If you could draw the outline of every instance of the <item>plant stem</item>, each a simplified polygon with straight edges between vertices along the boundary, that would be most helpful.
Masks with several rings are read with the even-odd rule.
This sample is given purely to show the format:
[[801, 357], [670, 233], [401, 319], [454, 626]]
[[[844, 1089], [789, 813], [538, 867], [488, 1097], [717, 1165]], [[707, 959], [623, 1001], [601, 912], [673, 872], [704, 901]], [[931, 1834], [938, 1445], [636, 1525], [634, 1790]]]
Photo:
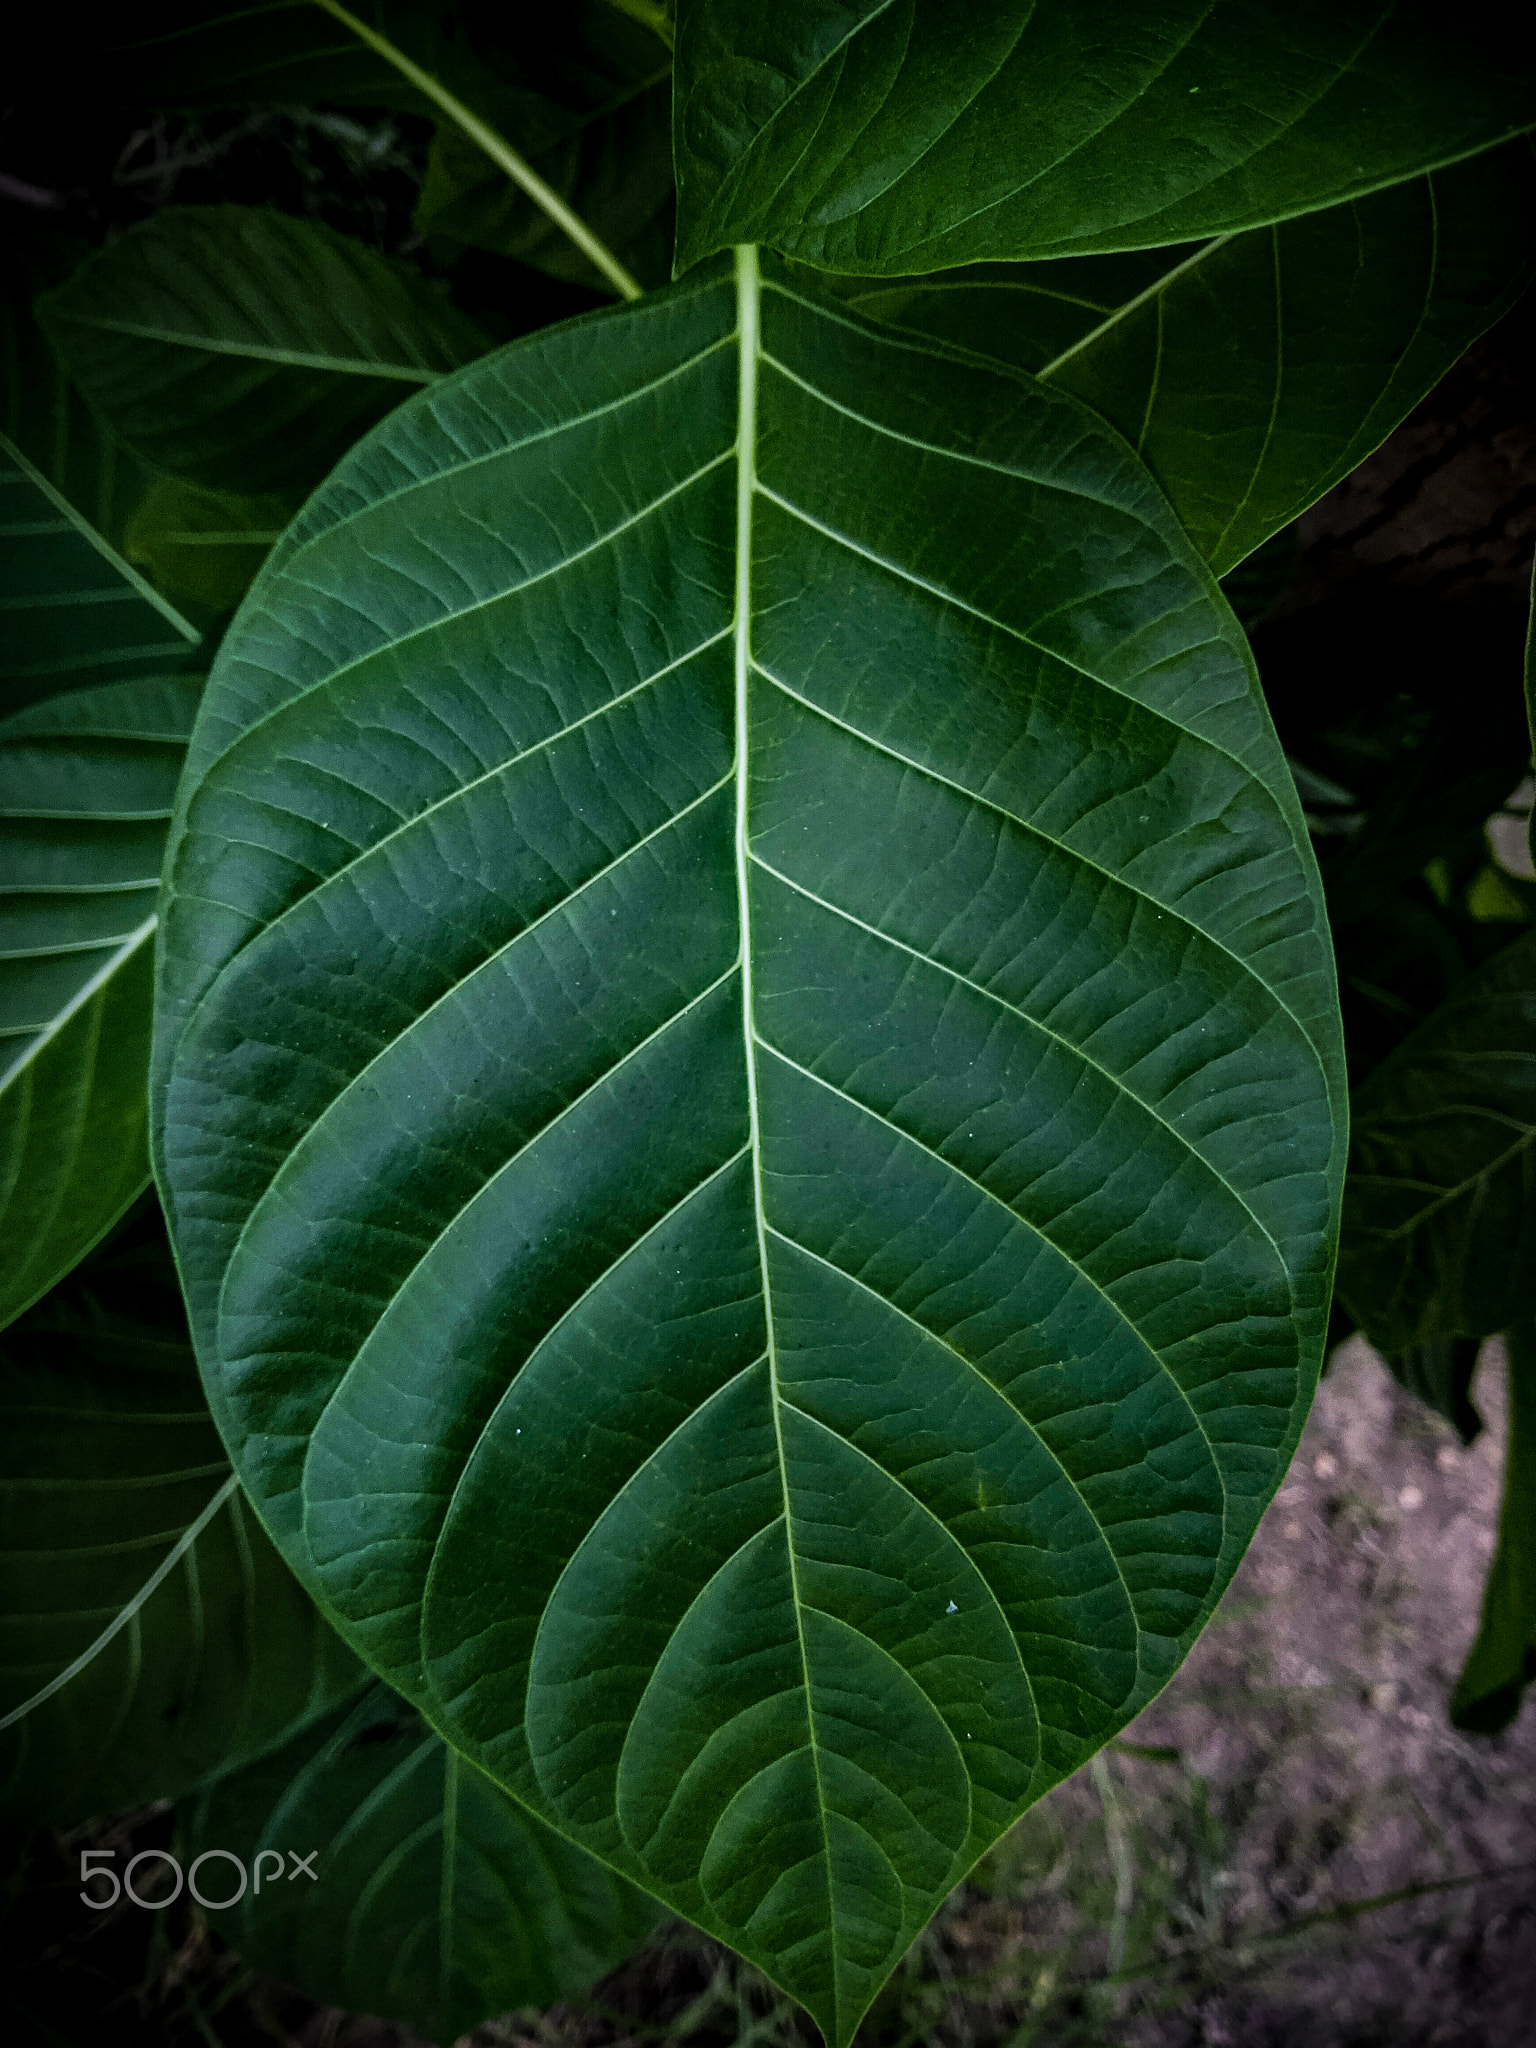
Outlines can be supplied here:
[[473, 113], [467, 106], [398, 48], [334, 0], [314, 0], [425, 95], [472, 140], [537, 204], [626, 300], [642, 297], [642, 287], [591, 229], [501, 136]]
[[1112, 1977], [1124, 1968], [1130, 1917], [1135, 1894], [1135, 1863], [1121, 1805], [1105, 1758], [1101, 1751], [1091, 1758], [1089, 1767], [1103, 1810], [1106, 1838], [1115, 1879], [1115, 1898], [1109, 1938], [1109, 1970]]

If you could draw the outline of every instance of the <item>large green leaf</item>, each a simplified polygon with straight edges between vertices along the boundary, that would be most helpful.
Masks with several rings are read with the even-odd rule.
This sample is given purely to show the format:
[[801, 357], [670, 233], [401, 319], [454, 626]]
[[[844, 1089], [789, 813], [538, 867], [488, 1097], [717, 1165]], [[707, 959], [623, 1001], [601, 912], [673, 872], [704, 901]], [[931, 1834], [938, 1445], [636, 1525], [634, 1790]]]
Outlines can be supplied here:
[[1526, 1321], [1509, 1332], [1509, 1415], [1503, 1495], [1497, 1547], [1486, 1590], [1480, 1628], [1453, 1697], [1451, 1712], [1454, 1725], [1479, 1733], [1497, 1733], [1518, 1714], [1525, 1686], [1536, 1683], [1536, 1330]]
[[65, 1823], [178, 1793], [241, 1756], [255, 1754], [358, 1681], [357, 1663], [318, 1614], [243, 1503], [199, 1387], [174, 1271], [157, 1217], [150, 1214], [6, 1333], [0, 1348], [0, 1531], [5, 1593], [0, 1620], [0, 1795], [13, 1818]]
[[[0, 1187], [0, 1326], [9, 1321], [53, 1285], [114, 1222], [148, 1181], [146, 1080], [150, 1047], [156, 892], [173, 796], [203, 677], [141, 676], [48, 698], [0, 722]], [[101, 601], [79, 606], [89, 631], [109, 612], [134, 636], [150, 608], [128, 584], [126, 605], [114, 603], [113, 564], [92, 553], [103, 570]], [[42, 539], [72, 544], [76, 531], [61, 519]]]
[[1505, 10], [1482, 0], [1450, 10], [1429, 0], [967, 0], [962, 11], [942, 0], [684, 0], [678, 26], [676, 128], [681, 263], [732, 243], [757, 239], [830, 270], [869, 275], [908, 274], [968, 263], [1153, 247], [1261, 225], [1364, 194], [1482, 150], [1536, 124], [1536, 54], [1528, 31], [1512, 37]]
[[[438, 2041], [453, 2041], [491, 2015], [521, 2007], [544, 2007], [581, 1989], [620, 1963], [661, 1917], [651, 1900], [527, 1812], [443, 1742], [399, 1696], [373, 1681], [358, 1696], [318, 1718], [272, 1754], [216, 1780], [179, 1818], [183, 1865], [212, 1850], [197, 1876], [206, 1897], [229, 1898], [241, 1889], [233, 1855], [265, 1881], [208, 1918], [246, 1963], [274, 1974], [326, 2002], [398, 2020]], [[317, 1849], [311, 1877], [291, 1873], [293, 1860]]]
[[1385, 1352], [1458, 1336], [1482, 1336], [1507, 1328], [1536, 1309], [1536, 935], [1528, 932], [1455, 987], [1446, 1001], [1372, 1072], [1353, 1097], [1353, 1145], [1339, 1266], [1339, 1289], [1368, 1336]]
[[1199, 246], [948, 273], [927, 279], [860, 286], [850, 301], [864, 313], [1028, 369], [1086, 401], [1130, 438], [1167, 492], [1182, 522], [1221, 575], [1338, 482], [1381, 442], [1475, 338], [1510, 306], [1529, 280], [1536, 229], [1531, 150], [1525, 142], [1345, 205]]
[[360, 434], [408, 394], [486, 350], [487, 338], [415, 271], [321, 225], [253, 207], [169, 208], [100, 250], [62, 286], [38, 301], [38, 314], [81, 388], [116, 435], [157, 468], [215, 490], [305, 496]]
[[1344, 1105], [1331, 960], [1304, 824], [1237, 625], [1156, 487], [1116, 435], [1071, 398], [867, 324], [743, 253], [633, 307], [545, 331], [401, 408], [309, 503], [253, 589], [198, 720], [170, 883], [156, 1029], [160, 1164], [213, 1409], [277, 1541], [365, 1656], [459, 1746], [557, 1828], [761, 1964], [841, 2043], [939, 1899], [1024, 1806], [1122, 1726], [1173, 1671], [1233, 1570], [1297, 1438], [1324, 1336]]

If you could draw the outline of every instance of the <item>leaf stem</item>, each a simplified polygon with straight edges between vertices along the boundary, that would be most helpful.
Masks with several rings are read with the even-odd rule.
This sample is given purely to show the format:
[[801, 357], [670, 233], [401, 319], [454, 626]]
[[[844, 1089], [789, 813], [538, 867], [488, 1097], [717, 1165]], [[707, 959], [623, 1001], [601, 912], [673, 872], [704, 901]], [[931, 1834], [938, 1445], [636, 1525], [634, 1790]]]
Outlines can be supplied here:
[[7, 1729], [52, 1697], [87, 1667], [135, 1617], [238, 1489], [239, 1479], [232, 1472], [162, 1561], [89, 1646], [50, 1681], [0, 1719], [0, 1730]]
[[440, 108], [549, 217], [627, 301], [642, 297], [642, 287], [593, 231], [501, 136], [406, 54], [334, 0], [314, 0]]
[[671, 50], [674, 44], [674, 32], [667, 8], [657, 0], [608, 0], [611, 6], [648, 29]]

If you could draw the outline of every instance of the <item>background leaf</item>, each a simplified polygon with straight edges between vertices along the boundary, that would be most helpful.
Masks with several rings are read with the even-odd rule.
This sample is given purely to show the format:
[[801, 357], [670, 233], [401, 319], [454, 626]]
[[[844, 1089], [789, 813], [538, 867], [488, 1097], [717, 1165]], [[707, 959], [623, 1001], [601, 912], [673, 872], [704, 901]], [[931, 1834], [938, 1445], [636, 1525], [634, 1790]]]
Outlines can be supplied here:
[[[106, 19], [88, 51], [61, 49], [60, 61], [94, 98], [120, 105], [147, 105], [191, 111], [254, 106], [327, 104], [390, 108], [430, 115], [435, 110], [395, 69], [310, 0], [264, 0], [232, 10], [215, 0], [150, 0], [128, 19]], [[364, 0], [352, 11], [430, 70], [442, 72], [463, 42], [459, 7], [420, 0]]]
[[1155, 486], [1115, 434], [1072, 399], [866, 324], [748, 262], [512, 346], [393, 416], [311, 501], [262, 572], [199, 720], [171, 883], [157, 1042], [161, 1164], [211, 1401], [274, 1536], [368, 1659], [458, 1744], [556, 1826], [768, 1969], [840, 2043], [937, 1902], [1020, 1809], [1122, 1725], [1171, 1673], [1230, 1574], [1287, 1459], [1309, 1400], [1326, 1316], [1343, 1087], [1330, 959], [1304, 823], [1235, 621]]
[[6, 544], [0, 559], [0, 608], [7, 624], [0, 652], [0, 717], [67, 690], [183, 665], [201, 637], [195, 626], [163, 599], [121, 555], [127, 523], [152, 483], [155, 472], [106, 434], [75, 388], [31, 311], [34, 293], [68, 275], [84, 254], [69, 241], [17, 237], [14, 268], [0, 297], [0, 520]]
[[[0, 1041], [0, 1324], [9, 1321], [54, 1284], [118, 1218], [148, 1180], [146, 1083], [150, 1048], [156, 892], [173, 795], [203, 678], [191, 675], [135, 678], [50, 698], [0, 722]], [[140, 609], [136, 592], [128, 606], [83, 608], [88, 619]]]
[[[527, 152], [530, 164], [595, 232], [642, 284], [649, 288], [668, 282], [671, 272], [674, 224], [669, 75], [545, 150]], [[473, 245], [528, 263], [562, 280], [611, 293], [612, 287], [557, 226], [456, 127], [444, 121], [436, 132], [416, 219], [434, 249], [450, 257]]]
[[1536, 1169], [1536, 933], [1526, 933], [1455, 987], [1445, 1002], [1355, 1090], [1352, 1102], [1353, 1140], [1339, 1264], [1339, 1291], [1372, 1341], [1389, 1353], [1434, 1340], [1491, 1334], [1529, 1316], [1536, 1305], [1536, 1206], [1531, 1181]]
[[61, 287], [39, 301], [38, 313], [91, 404], [141, 458], [184, 480], [219, 491], [305, 496], [353, 441], [402, 398], [485, 351], [486, 337], [413, 270], [327, 228], [261, 208], [179, 207], [154, 216], [98, 252]]
[[1345, 205], [1202, 245], [1036, 264], [995, 266], [854, 289], [850, 302], [870, 315], [1025, 368], [1082, 398], [1121, 429], [1153, 470], [1202, 553], [1222, 575], [1358, 465], [1527, 286], [1536, 242], [1536, 183], [1529, 144], [1523, 143]]
[[1349, 6], [1105, 0], [970, 0], [961, 33], [943, 0], [789, 0], [767, 9], [750, 0], [695, 0], [680, 11], [676, 58], [680, 265], [736, 242], [760, 241], [829, 270], [868, 275], [910, 274], [959, 264], [1153, 247], [1265, 224], [1364, 194], [1495, 145], [1536, 123], [1536, 38], [1486, 1], [1448, 11], [1431, 0], [1356, 0]]
[[[179, 1793], [232, 1761], [257, 1753], [357, 1681], [357, 1663], [316, 1612], [241, 1500], [201, 1392], [174, 1269], [157, 1212], [152, 1208], [6, 1334], [0, 1345], [0, 1545], [6, 1591], [0, 1622], [0, 1715], [9, 1714], [87, 1655], [120, 1616], [128, 1618], [78, 1673], [0, 1734], [0, 1786], [10, 1815], [60, 1825]], [[212, 1516], [148, 1598], [144, 1589], [187, 1531], [212, 1508]]]
[[[399, 1696], [376, 1682], [302, 1727], [283, 1747], [214, 1781], [180, 1816], [178, 1849], [185, 1866], [207, 1849], [232, 1851], [252, 1871], [262, 1851], [306, 1854], [317, 1847], [315, 1890], [304, 1877], [269, 1881], [209, 1921], [249, 1964], [298, 1986], [316, 1999], [397, 2020], [440, 2042], [455, 2040], [492, 2015], [522, 2007], [544, 2007], [583, 1989], [623, 1960], [662, 1917], [654, 1902], [527, 1812], [443, 1742]], [[238, 1886], [234, 1866], [215, 1858], [199, 1874], [199, 1886], [209, 1897], [229, 1896]]]
[[[605, 0], [581, 0], [534, 30], [522, 19], [508, 48], [480, 47], [488, 69], [524, 85], [518, 95], [488, 77], [470, 82], [469, 103], [512, 141], [537, 171], [647, 287], [666, 283], [671, 275], [673, 234], [670, 52], [664, 40]], [[416, 216], [418, 227], [447, 255], [473, 244], [530, 264], [560, 279], [611, 293], [613, 287], [530, 199], [454, 125], [439, 121]]]
[[127, 521], [123, 541], [124, 554], [156, 587], [202, 619], [215, 620], [236, 608], [290, 515], [291, 501], [280, 492], [254, 496], [212, 490], [166, 475], [157, 475]]
[[[8, 236], [8, 272], [0, 299], [0, 436], [74, 511], [83, 526], [113, 547], [120, 547], [128, 519], [153, 480], [153, 471], [108, 436], [70, 381], [66, 369], [32, 314], [34, 296], [61, 283], [90, 253], [88, 246], [65, 236], [17, 229]], [[81, 679], [55, 665], [30, 678], [20, 673], [24, 656], [14, 647], [5, 660], [3, 709], [8, 712], [35, 695], [49, 694]], [[30, 534], [13, 531], [6, 552], [9, 576], [17, 577], [23, 551], [15, 545]], [[160, 623], [155, 629], [167, 651], [177, 644]]]
[[[646, 283], [664, 283], [671, 271], [671, 58], [662, 10], [618, 8], [606, 0], [575, 0], [553, 13], [405, 2], [352, 9], [510, 141]], [[93, 63], [88, 91], [118, 103], [194, 109], [322, 103], [392, 109], [437, 117], [437, 106], [309, 0], [278, 0], [234, 13], [204, 4], [174, 4], [136, 13], [130, 35], [112, 37]], [[452, 126], [442, 126], [434, 145], [417, 220], [448, 252], [472, 243], [511, 256], [568, 281], [611, 290], [537, 207]]]

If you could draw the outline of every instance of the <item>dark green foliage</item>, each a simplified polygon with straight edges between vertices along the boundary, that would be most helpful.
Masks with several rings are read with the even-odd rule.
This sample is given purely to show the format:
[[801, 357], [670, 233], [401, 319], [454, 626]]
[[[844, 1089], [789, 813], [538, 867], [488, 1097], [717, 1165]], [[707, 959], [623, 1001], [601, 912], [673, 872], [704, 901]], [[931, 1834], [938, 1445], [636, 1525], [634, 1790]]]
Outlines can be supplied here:
[[1296, 6], [1288, 0], [1127, 8], [1121, 0], [968, 0], [962, 17], [940, 0], [782, 0], [697, 0], [681, 9], [677, 50], [678, 253], [685, 264], [734, 241], [761, 241], [830, 270], [859, 275], [903, 275], [973, 262], [1156, 247], [1276, 221], [1365, 194], [1484, 149], [1536, 123], [1536, 49], [1527, 26], [1512, 39], [1505, 11], [1484, 0], [1449, 11], [1429, 0]]
[[[677, 21], [651, 0], [582, 0], [548, 20], [471, 3], [163, 0], [39, 71], [45, 93], [161, 109], [392, 108], [430, 158], [402, 255], [265, 206], [167, 206], [96, 248], [29, 239], [0, 333], [6, 640], [0, 757], [0, 1318], [11, 1602], [5, 1618], [12, 1810], [34, 1820], [177, 1795], [182, 1849], [321, 1853], [321, 1890], [273, 1882], [213, 1916], [254, 1966], [440, 2037], [584, 1987], [675, 1909], [756, 1962], [842, 2047], [937, 1904], [1020, 1811], [1109, 1740], [1178, 1668], [1285, 1472], [1323, 1358], [1343, 1198], [1339, 1304], [1470, 1441], [1477, 1345], [1512, 1330], [1513, 1418], [1500, 1545], [1454, 1718], [1475, 1730], [1509, 1720], [1535, 1657], [1531, 1075], [1536, 1072], [1536, 882], [1514, 852], [1530, 745], [1513, 624], [1365, 589], [1299, 614], [1307, 509], [1374, 450], [1529, 282], [1536, 69], [1487, 8], [1344, 6], [685, 0]], [[192, 1328], [149, 1213], [46, 1296], [132, 1204], [152, 1156]], [[638, 304], [549, 323], [616, 290]]]
[[[148, 1177], [146, 1078], [150, 1039], [152, 966], [159, 870], [173, 796], [203, 677], [141, 675], [47, 698], [0, 722], [0, 949], [6, 966], [0, 986], [0, 1325], [11, 1320], [66, 1273], [144, 1188]], [[87, 614], [138, 617], [146, 608], [115, 562], [92, 549], [83, 560], [120, 579]], [[46, 538], [78, 575], [77, 532], [61, 520]], [[111, 674], [119, 663], [110, 652], [101, 665]]]
[[[230, 1853], [267, 1880], [209, 1919], [247, 1960], [329, 2003], [379, 2013], [445, 2044], [509, 2007], [545, 2006], [582, 1989], [624, 1959], [662, 1917], [655, 1903], [528, 1813], [438, 1737], [399, 1696], [373, 1681], [308, 1722], [279, 1749], [215, 1779], [185, 1810], [178, 1848], [186, 1865], [212, 1850], [199, 1883], [209, 1898], [231, 1898], [240, 1886]], [[291, 1874], [291, 1858], [314, 1850], [313, 1879]]]
[[1354, 1092], [1351, 1170], [1340, 1256], [1339, 1291], [1372, 1340], [1388, 1353], [1458, 1337], [1483, 1337], [1536, 1313], [1536, 1208], [1531, 1191], [1536, 1149], [1536, 932], [1513, 941], [1479, 972], [1460, 981], [1449, 996]]
[[116, 436], [153, 467], [209, 490], [289, 495], [296, 506], [361, 434], [404, 396], [485, 351], [486, 338], [414, 272], [321, 226], [260, 209], [188, 207], [158, 215], [100, 252], [39, 303], [39, 315], [79, 387]]
[[0, 1532], [6, 1598], [0, 1621], [0, 1717], [11, 1717], [32, 1696], [55, 1687], [0, 1734], [0, 1787], [10, 1817], [64, 1823], [186, 1792], [215, 1770], [260, 1751], [357, 1682], [358, 1666], [292, 1578], [232, 1482], [227, 1458], [203, 1399], [164, 1231], [152, 1204], [144, 1215], [0, 1339]]

